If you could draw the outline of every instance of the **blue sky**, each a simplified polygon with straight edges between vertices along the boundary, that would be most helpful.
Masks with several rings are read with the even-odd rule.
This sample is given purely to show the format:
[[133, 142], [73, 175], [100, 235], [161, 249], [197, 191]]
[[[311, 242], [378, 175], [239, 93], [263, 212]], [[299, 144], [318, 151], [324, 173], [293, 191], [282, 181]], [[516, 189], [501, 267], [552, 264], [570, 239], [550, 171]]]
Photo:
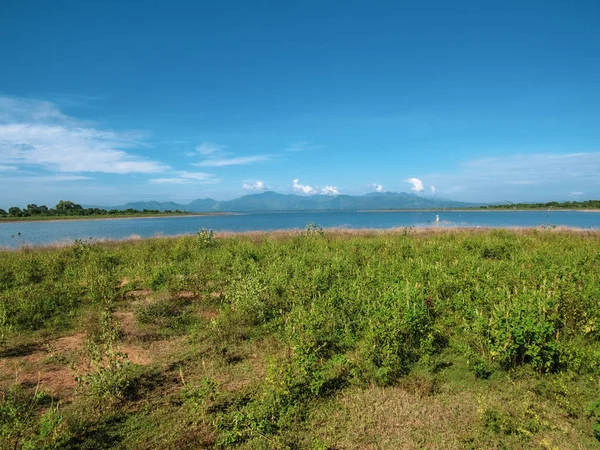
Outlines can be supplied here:
[[364, 194], [375, 190], [405, 192], [468, 201], [537, 201], [600, 198], [600, 1], [477, 1], [365, 2], [346, 1], [254, 2], [106, 1], [99, 2], [3, 0], [0, 11], [0, 207], [71, 200], [86, 204], [112, 205], [133, 200], [169, 200], [184, 202], [199, 198], [227, 199], [268, 189], [284, 193]]

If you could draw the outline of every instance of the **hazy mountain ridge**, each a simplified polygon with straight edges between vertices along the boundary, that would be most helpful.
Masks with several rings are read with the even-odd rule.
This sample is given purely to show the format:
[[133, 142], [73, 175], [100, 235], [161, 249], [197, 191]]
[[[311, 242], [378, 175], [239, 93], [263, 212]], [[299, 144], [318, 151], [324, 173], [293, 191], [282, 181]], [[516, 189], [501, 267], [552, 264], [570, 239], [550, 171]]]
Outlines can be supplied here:
[[189, 212], [243, 212], [276, 211], [323, 210], [373, 210], [466, 207], [478, 206], [478, 204], [424, 197], [409, 193], [395, 193], [391, 192], [371, 193], [359, 196], [341, 195], [322, 195], [304, 196], [293, 194], [281, 194], [271, 191], [257, 194], [251, 194], [227, 201], [219, 201], [212, 199], [198, 199], [186, 204], [180, 204], [172, 202], [140, 201], [112, 207], [104, 207], [108, 209], [115, 209], [124, 210], [130, 208], [140, 210], [146, 209], [163, 211], [170, 210], [177, 210]]

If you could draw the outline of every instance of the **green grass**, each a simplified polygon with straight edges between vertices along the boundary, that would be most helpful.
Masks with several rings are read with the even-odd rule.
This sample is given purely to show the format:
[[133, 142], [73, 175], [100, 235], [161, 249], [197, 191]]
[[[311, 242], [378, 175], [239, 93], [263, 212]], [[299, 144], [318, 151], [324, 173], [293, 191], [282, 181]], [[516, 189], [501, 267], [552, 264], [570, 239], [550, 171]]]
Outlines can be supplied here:
[[538, 448], [579, 449], [600, 447], [600, 233], [554, 231], [486, 231], [324, 232], [310, 225], [305, 232], [237, 235], [216, 237], [204, 229], [198, 236], [17, 250], [0, 252], [0, 448], [337, 448]]

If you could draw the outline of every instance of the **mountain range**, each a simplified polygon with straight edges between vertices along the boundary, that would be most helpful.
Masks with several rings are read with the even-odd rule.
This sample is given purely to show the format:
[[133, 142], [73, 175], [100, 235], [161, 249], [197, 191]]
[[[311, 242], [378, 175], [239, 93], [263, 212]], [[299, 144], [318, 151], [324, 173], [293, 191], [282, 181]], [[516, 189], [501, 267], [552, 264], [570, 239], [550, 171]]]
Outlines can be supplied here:
[[450, 200], [418, 196], [411, 193], [375, 192], [359, 196], [341, 195], [320, 195], [304, 196], [292, 194], [282, 194], [271, 191], [247, 195], [235, 199], [224, 201], [219, 201], [212, 199], [198, 199], [186, 204], [180, 204], [172, 202], [159, 202], [155, 201], [139, 202], [132, 202], [117, 206], [102, 208], [124, 210], [130, 208], [138, 210], [146, 210], [200, 212], [249, 212], [319, 210], [378, 210], [401, 209], [421, 209], [469, 207], [479, 206], [479, 204], [460, 202]]

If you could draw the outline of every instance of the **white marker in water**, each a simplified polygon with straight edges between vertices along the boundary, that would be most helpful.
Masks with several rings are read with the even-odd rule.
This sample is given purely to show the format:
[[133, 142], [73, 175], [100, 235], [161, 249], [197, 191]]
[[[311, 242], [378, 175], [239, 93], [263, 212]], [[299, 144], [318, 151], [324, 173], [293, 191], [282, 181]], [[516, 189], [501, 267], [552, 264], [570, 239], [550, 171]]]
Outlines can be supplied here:
[[436, 224], [439, 224], [439, 215], [436, 215]]

